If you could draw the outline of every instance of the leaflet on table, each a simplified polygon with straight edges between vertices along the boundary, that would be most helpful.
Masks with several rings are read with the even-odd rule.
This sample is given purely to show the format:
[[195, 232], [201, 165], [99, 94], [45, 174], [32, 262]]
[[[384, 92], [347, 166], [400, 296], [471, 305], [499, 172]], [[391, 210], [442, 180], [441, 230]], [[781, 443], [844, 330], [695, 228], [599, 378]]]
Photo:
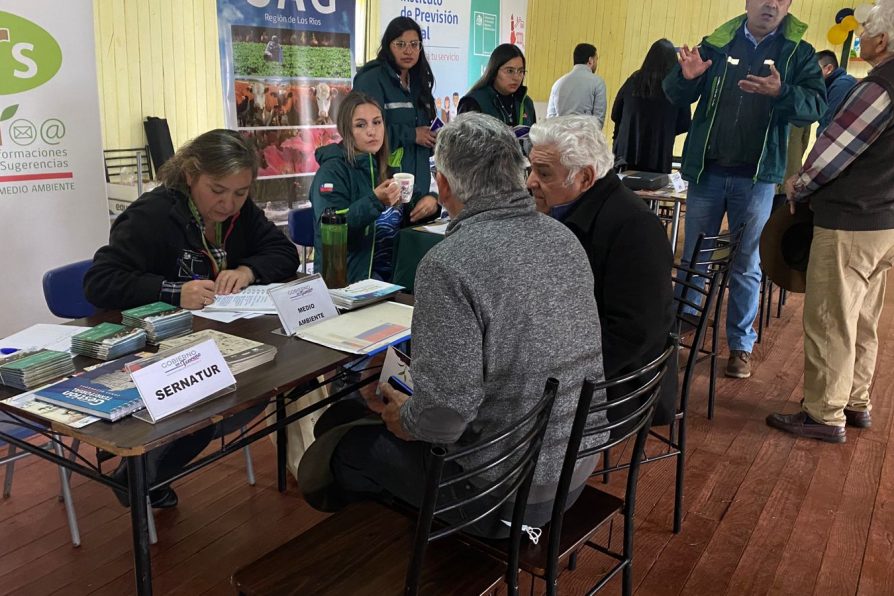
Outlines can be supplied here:
[[330, 289], [329, 293], [338, 308], [349, 310], [370, 304], [388, 297], [406, 288], [402, 286], [374, 279], [366, 279], [352, 284], [344, 288]]
[[[412, 391], [414, 387], [410, 367], [411, 361], [410, 357], [390, 345], [387, 349], [378, 383], [380, 385], [387, 382], [391, 377], [395, 377]], [[378, 385], [376, 390], [376, 395], [381, 394]]]
[[146, 407], [149, 419], [153, 423], [178, 412], [188, 409], [199, 402], [235, 389], [236, 380], [214, 340], [208, 339], [188, 346], [161, 352], [152, 357], [129, 363], [126, 367], [132, 378]]
[[33, 414], [38, 415], [46, 419], [63, 424], [72, 428], [81, 428], [101, 419], [101, 418], [40, 401], [36, 399], [34, 392], [27, 392], [2, 400], [2, 403]]
[[373, 354], [390, 345], [400, 343], [410, 337], [413, 308], [396, 302], [383, 302], [366, 308], [346, 313], [298, 331], [296, 335], [300, 338], [330, 348], [355, 354]]
[[276, 307], [276, 311], [286, 334], [293, 335], [302, 328], [339, 316], [325, 283], [318, 273], [280, 286], [270, 291], [269, 295]]
[[268, 292], [282, 285], [278, 283], [273, 284], [248, 286], [238, 293], [215, 296], [214, 302], [207, 306], [203, 310], [211, 312], [219, 311], [276, 314], [276, 308], [269, 296]]
[[139, 361], [141, 354], [137, 353], [89, 369], [51, 385], [48, 385], [34, 391], [34, 395], [38, 400], [99, 417], [113, 422], [143, 408], [142, 400], [127, 370], [128, 365]]
[[426, 232], [441, 235], [446, 235], [447, 228], [451, 222], [449, 220], [445, 222], [421, 226], [418, 228]]
[[71, 336], [90, 329], [90, 327], [52, 324], [36, 324], [0, 340], [0, 348], [18, 349], [41, 348], [58, 351], [69, 351], [71, 346]]

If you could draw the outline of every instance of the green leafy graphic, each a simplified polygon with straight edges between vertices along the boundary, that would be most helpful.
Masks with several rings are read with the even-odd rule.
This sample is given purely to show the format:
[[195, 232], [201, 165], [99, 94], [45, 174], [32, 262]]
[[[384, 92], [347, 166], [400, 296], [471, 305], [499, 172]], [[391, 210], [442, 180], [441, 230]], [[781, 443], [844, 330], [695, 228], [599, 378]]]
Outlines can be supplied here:
[[8, 120], [12, 118], [16, 113], [19, 106], [16, 104], [6, 107], [0, 114], [0, 122]]
[[264, 60], [265, 43], [237, 42], [233, 45], [235, 75], [260, 76], [308, 77], [317, 78], [339, 78], [348, 79], [351, 75], [351, 57], [349, 48], [293, 46], [283, 46], [283, 63]]

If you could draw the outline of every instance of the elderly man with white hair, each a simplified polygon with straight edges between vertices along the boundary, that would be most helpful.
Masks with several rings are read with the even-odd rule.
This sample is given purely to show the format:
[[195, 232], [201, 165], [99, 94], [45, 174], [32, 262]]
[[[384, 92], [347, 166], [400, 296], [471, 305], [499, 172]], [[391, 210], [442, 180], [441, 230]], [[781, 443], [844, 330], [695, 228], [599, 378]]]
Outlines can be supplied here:
[[795, 435], [839, 443], [846, 441], [846, 426], [865, 428], [871, 426], [870, 395], [878, 345], [878, 320], [883, 307], [887, 272], [894, 262], [894, 59], [894, 0], [879, 0], [867, 18], [861, 39], [861, 57], [874, 67], [851, 91], [829, 125], [822, 132], [799, 173], [787, 181], [787, 193], [792, 203], [808, 203], [814, 213], [814, 232], [810, 250], [803, 318], [805, 362], [804, 395], [800, 412], [791, 415], [771, 414], [766, 424]]
[[[606, 378], [613, 378], [638, 369], [662, 353], [674, 321], [672, 278], [673, 255], [663, 227], [641, 198], [623, 185], [613, 170], [613, 155], [596, 119], [591, 116], [575, 115], [549, 119], [532, 126], [529, 135], [532, 146], [530, 153], [531, 171], [527, 183], [540, 210], [563, 222], [577, 237], [585, 249], [594, 277], [594, 292], [600, 317], [604, 363]], [[661, 400], [653, 423], [669, 423], [676, 401], [677, 375], [665, 375]]]
[[[547, 377], [558, 378], [560, 385], [537, 464], [524, 523], [537, 527], [549, 519], [575, 410], [584, 378], [603, 379], [599, 318], [593, 292], [593, 277], [580, 244], [563, 225], [537, 212], [524, 184], [524, 158], [512, 131], [490, 115], [463, 113], [439, 131], [434, 154], [440, 201], [452, 216], [444, 240], [427, 253], [417, 270], [413, 322], [412, 397], [382, 384], [382, 398], [367, 399], [369, 408], [380, 415], [385, 425], [353, 427], [340, 439], [331, 459], [331, 473], [344, 498], [393, 497], [417, 506], [421, 501], [428, 443], [444, 444], [456, 450], [499, 431], [531, 409], [540, 400]], [[497, 510], [470, 530], [488, 536], [507, 536], [506, 511]], [[571, 482], [571, 502], [578, 496], [596, 464], [595, 457], [579, 461]], [[478, 453], [461, 458], [448, 473], [472, 470], [481, 465], [488, 454]], [[450, 489], [465, 497], [477, 489], [461, 482]], [[593, 437], [588, 444], [594, 446], [601, 437]], [[604, 401], [602, 392], [593, 399]], [[450, 515], [465, 515], [460, 509]]]

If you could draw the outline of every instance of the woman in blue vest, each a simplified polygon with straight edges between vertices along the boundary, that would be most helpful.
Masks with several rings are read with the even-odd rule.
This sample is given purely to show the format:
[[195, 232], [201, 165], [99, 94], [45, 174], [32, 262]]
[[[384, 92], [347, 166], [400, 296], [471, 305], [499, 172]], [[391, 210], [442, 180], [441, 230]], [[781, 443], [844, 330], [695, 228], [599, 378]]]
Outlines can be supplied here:
[[483, 75], [459, 102], [458, 113], [471, 112], [481, 112], [497, 118], [509, 126], [530, 126], [537, 121], [533, 102], [527, 95], [527, 88], [523, 84], [526, 71], [526, 62], [523, 52], [516, 46], [508, 43], [497, 46], [491, 55]]
[[315, 156], [320, 166], [312, 182], [310, 199], [314, 210], [315, 222], [315, 271], [322, 271], [323, 250], [320, 229], [321, 216], [327, 208], [346, 212], [348, 231], [348, 246], [347, 267], [349, 283], [371, 278], [387, 280], [391, 279], [394, 241], [401, 226], [410, 222], [417, 223], [440, 212], [437, 201], [431, 194], [415, 191], [409, 203], [401, 204], [398, 184], [389, 175], [387, 157], [389, 153], [382, 110], [373, 98], [353, 90], [342, 102], [336, 119], [338, 131], [343, 140], [339, 143], [327, 145], [317, 149]]
[[[364, 93], [375, 99], [384, 110], [388, 144], [391, 150], [388, 162], [391, 167], [403, 172], [414, 174], [416, 191], [427, 195], [431, 184], [429, 159], [432, 155], [436, 135], [429, 129], [435, 116], [435, 107], [433, 95], [434, 78], [422, 45], [422, 33], [418, 23], [407, 17], [397, 17], [390, 22], [383, 35], [377, 57], [360, 68], [353, 82], [354, 90]], [[433, 210], [437, 199], [431, 198]]]

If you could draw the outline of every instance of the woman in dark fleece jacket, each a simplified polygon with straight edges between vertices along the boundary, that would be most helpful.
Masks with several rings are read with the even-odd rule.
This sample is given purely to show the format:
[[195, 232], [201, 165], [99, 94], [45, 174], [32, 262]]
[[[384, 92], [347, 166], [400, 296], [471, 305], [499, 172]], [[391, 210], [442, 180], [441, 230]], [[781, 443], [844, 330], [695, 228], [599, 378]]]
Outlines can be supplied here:
[[[214, 300], [215, 295], [236, 292], [251, 284], [283, 281], [295, 275], [299, 262], [297, 249], [264, 215], [247, 196], [258, 171], [258, 157], [253, 147], [238, 132], [220, 129], [204, 133], [180, 149], [159, 171], [161, 186], [145, 194], [119, 216], [111, 229], [110, 243], [98, 251], [84, 281], [86, 298], [100, 308], [124, 309], [160, 300], [185, 308], [200, 309]], [[257, 416], [263, 408], [262, 403], [149, 452], [145, 459], [147, 483], [154, 485], [176, 475], [214, 439], [236, 431]], [[149, 492], [152, 507], [174, 507], [179, 500], [169, 485]], [[127, 469], [122, 463], [112, 476], [117, 482], [127, 485]], [[121, 503], [128, 506], [127, 492], [115, 492]]]
[[219, 129], [204, 133], [180, 149], [159, 171], [161, 186], [143, 195], [117, 218], [111, 229], [109, 244], [98, 250], [84, 280], [85, 296], [96, 307], [121, 310], [160, 300], [183, 308], [200, 309], [214, 301], [214, 296], [238, 292], [250, 284], [278, 282], [294, 276], [299, 264], [297, 249], [249, 198], [249, 191], [259, 169], [256, 150], [238, 132]]

